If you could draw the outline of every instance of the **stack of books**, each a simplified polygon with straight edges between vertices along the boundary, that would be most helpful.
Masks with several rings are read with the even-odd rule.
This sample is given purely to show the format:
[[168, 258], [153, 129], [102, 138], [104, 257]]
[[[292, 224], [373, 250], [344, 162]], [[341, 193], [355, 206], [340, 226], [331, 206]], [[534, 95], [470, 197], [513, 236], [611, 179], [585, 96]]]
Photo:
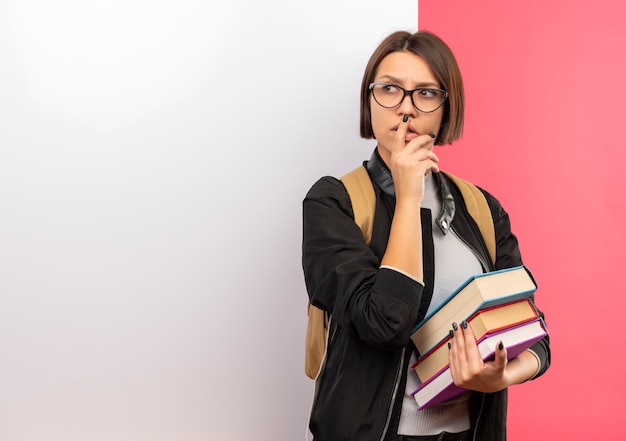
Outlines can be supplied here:
[[448, 363], [448, 344], [453, 321], [458, 324], [465, 320], [474, 332], [481, 357], [486, 361], [494, 357], [496, 347], [501, 341], [506, 348], [508, 359], [515, 358], [547, 334], [546, 326], [530, 298], [537, 288], [536, 282], [526, 266], [520, 266], [472, 276], [414, 328], [411, 337], [420, 355], [417, 361], [412, 367], [418, 375], [421, 385], [412, 393], [420, 409], [432, 406], [459, 395], [466, 390], [454, 385]]

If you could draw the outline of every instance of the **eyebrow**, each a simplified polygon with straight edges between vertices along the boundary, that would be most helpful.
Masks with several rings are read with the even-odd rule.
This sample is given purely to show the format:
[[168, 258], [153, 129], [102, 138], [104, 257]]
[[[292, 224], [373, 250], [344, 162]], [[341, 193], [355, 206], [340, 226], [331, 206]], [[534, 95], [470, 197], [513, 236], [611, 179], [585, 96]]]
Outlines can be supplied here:
[[[380, 79], [386, 79], [394, 83], [402, 84], [402, 80], [392, 75], [385, 74], [380, 77]], [[419, 87], [429, 87], [440, 88], [439, 84], [435, 82], [423, 82], [425, 83], [420, 83], [416, 86]]]

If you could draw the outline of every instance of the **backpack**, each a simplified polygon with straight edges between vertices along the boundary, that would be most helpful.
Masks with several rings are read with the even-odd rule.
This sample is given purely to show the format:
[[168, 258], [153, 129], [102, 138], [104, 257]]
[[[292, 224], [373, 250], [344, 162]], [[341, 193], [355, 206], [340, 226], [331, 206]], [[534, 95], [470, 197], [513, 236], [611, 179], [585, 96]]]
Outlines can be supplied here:
[[[373, 185], [365, 167], [362, 165], [342, 176], [341, 180], [346, 188], [352, 204], [355, 222], [361, 229], [365, 242], [369, 245], [371, 240], [376, 197]], [[310, 379], [315, 379], [319, 372], [326, 352], [330, 313], [315, 306], [309, 302], [307, 311], [308, 317], [305, 352], [305, 373]], [[493, 264], [496, 256], [495, 233], [492, 216], [484, 194], [474, 185], [469, 182], [448, 173], [444, 173], [459, 188], [469, 213], [478, 226], [482, 235]]]

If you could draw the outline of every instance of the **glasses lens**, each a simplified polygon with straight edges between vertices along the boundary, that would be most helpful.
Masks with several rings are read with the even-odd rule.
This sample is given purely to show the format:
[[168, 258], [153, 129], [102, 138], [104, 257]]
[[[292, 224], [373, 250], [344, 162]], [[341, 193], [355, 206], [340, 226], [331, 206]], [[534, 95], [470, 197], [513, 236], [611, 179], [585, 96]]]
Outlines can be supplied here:
[[383, 107], [391, 108], [397, 106], [402, 100], [404, 96], [404, 91], [400, 88], [393, 85], [387, 84], [373, 84], [372, 91], [374, 98], [377, 102], [377, 103]]
[[439, 108], [445, 99], [446, 95], [444, 91], [437, 89], [421, 88], [414, 91], [412, 95], [414, 105], [423, 112], [431, 112]]

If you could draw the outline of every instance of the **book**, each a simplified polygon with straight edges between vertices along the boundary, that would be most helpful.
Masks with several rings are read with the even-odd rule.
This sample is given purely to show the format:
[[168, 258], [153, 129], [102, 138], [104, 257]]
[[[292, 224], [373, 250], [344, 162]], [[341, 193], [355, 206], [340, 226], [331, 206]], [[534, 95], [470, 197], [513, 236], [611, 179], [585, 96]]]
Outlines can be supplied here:
[[[546, 335], [547, 331], [544, 321], [539, 316], [537, 319], [487, 335], [482, 340], [477, 346], [483, 360], [493, 359], [498, 342], [502, 341], [507, 350], [507, 356], [509, 360], [516, 357]], [[448, 365], [446, 368], [426, 382], [422, 383], [412, 394], [418, 405], [419, 410], [438, 404], [457, 396], [466, 391], [466, 389], [456, 386], [453, 381]]]
[[[473, 332], [478, 344], [486, 335], [538, 318], [539, 314], [536, 308], [530, 299], [523, 299], [480, 310], [475, 313], [467, 319], [469, 325]], [[421, 355], [415, 363], [411, 366], [417, 374], [421, 382], [425, 382], [442, 370], [448, 365], [448, 349], [447, 344], [450, 339], [449, 334], [426, 354]]]
[[538, 287], [529, 270], [524, 265], [475, 275], [467, 280], [433, 311], [414, 327], [411, 334], [411, 338], [420, 354], [425, 354], [445, 338], [452, 326], [453, 322], [459, 323], [469, 317], [478, 310], [530, 297]]

